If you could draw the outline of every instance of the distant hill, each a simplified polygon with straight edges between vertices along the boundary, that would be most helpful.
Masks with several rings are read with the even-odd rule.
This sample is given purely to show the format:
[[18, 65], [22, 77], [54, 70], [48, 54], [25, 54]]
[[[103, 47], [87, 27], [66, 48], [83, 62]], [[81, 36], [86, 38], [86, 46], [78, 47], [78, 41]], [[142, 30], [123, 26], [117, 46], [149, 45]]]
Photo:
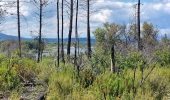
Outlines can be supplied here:
[[[3, 33], [0, 33], [0, 41], [11, 40], [16, 40], [19, 38], [17, 36], [7, 35]], [[57, 43], [57, 38], [44, 38], [46, 42], [51, 43]], [[84, 38], [79, 38], [80, 44], [86, 44], [86, 40], [88, 39]], [[34, 39], [32, 38], [22, 38], [24, 37], [20, 38], [25, 41], [30, 41]], [[91, 39], [92, 46], [94, 43], [95, 45], [95, 39]], [[66, 38], [65, 37], [64, 42], [68, 42], [68, 39]], [[72, 38], [72, 42], [73, 42], [77, 39], [74, 38]]]
[[[3, 33], [0, 33], [0, 41], [11, 40], [17, 40], [19, 38], [17, 36], [7, 35]], [[21, 37], [21, 39], [26, 40], [33, 40], [30, 38], [25, 38]]]
[[18, 38], [15, 36], [8, 35], [1, 33], [0, 33], [0, 41], [9, 40], [16, 40]]

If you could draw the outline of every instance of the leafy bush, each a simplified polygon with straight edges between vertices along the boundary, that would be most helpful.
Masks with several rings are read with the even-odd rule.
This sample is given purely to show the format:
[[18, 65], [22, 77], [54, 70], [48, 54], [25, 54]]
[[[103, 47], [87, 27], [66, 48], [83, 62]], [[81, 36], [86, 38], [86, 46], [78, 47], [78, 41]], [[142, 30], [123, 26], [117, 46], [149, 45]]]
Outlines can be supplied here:
[[170, 88], [170, 75], [169, 71], [170, 71], [169, 69], [158, 68], [160, 69], [156, 69], [153, 73], [151, 77], [149, 78], [147, 82], [149, 83], [146, 83], [150, 86], [148, 86], [148, 90], [150, 88], [152, 92], [151, 92], [153, 96], [156, 100], [162, 100], [166, 97], [167, 97], [170, 92], [169, 90]]
[[156, 51], [156, 53], [155, 54], [158, 60], [157, 63], [161, 65], [161, 66], [165, 66], [170, 65], [170, 52], [168, 50], [164, 49], [165, 50], [160, 50]]
[[14, 70], [16, 71], [18, 76], [20, 77], [21, 81], [27, 82], [25, 81], [33, 82], [35, 77], [36, 69], [36, 63], [32, 60], [24, 58], [25, 59], [20, 59], [14, 58], [16, 59], [12, 59], [12, 61], [13, 65], [12, 65]]
[[9, 61], [11, 60], [2, 55], [0, 55], [0, 91], [4, 91], [11, 90], [18, 86], [19, 84], [19, 79], [17, 75], [17, 72], [14, 70], [12, 68], [10, 64], [11, 61]]
[[131, 52], [133, 53], [129, 53], [126, 57], [124, 57], [120, 55], [119, 55], [116, 57], [118, 66], [122, 68], [122, 69], [126, 68], [125, 69], [129, 68], [133, 68], [132, 69], [136, 67], [137, 67], [141, 68], [144, 64], [145, 66], [145, 61], [141, 54], [137, 52]]
[[70, 96], [72, 92], [74, 85], [74, 79], [72, 78], [76, 78], [74, 76], [74, 69], [73, 71], [72, 66], [68, 65], [63, 66], [65, 67], [60, 67], [60, 70], [57, 71], [54, 67], [53, 70], [53, 71], [49, 76], [49, 81], [48, 85], [49, 83], [48, 91], [47, 100], [65, 99], [71, 98], [70, 97]]
[[49, 77], [51, 74], [52, 73], [56, 70], [54, 65], [54, 61], [51, 59], [44, 59], [41, 63], [37, 64], [36, 70], [37, 74], [37, 76], [38, 80], [43, 81], [47, 83], [49, 82]]
[[0, 86], [0, 90], [4, 91], [9, 90], [11, 90], [15, 88], [20, 85], [21, 81], [28, 82], [26, 81], [32, 82], [34, 81], [36, 69], [36, 63], [33, 61], [28, 59], [22, 58], [24, 59], [20, 59], [16, 57], [15, 56], [10, 58], [6, 58], [5, 56], [1, 55], [0, 56], [0, 84], [1, 84]]
[[93, 83], [95, 79], [95, 77], [91, 69], [85, 69], [81, 72], [80, 79], [80, 84], [85, 88], [86, 88], [93, 84]]
[[[94, 83], [92, 88], [98, 97], [97, 98], [107, 99], [111, 100], [112, 99], [116, 99], [117, 97], [119, 98], [124, 97], [122, 96], [128, 93], [131, 94], [130, 93], [132, 89], [132, 79], [129, 78], [131, 77], [125, 77], [122, 75], [118, 75], [114, 74], [107, 72], [109, 73], [100, 74], [102, 75], [98, 76]], [[130, 94], [129, 96], [130, 99]]]

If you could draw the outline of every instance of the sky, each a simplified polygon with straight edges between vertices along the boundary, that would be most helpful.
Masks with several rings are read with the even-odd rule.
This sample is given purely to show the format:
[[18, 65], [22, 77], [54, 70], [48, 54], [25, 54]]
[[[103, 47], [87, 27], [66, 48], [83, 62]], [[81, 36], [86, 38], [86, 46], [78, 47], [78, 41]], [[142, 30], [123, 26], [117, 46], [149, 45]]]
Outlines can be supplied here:
[[[95, 4], [94, 2], [91, 6], [92, 12], [90, 16], [91, 32], [92, 33], [94, 32], [96, 28], [101, 27], [102, 27], [103, 23], [109, 22], [112, 23], [125, 24], [127, 25], [135, 21], [135, 10], [134, 6], [137, 2], [137, 0], [95, 0]], [[159, 28], [159, 36], [164, 36], [164, 34], [170, 35], [170, 0], [141, 0], [141, 20], [142, 24], [145, 21], [152, 23], [158, 30]], [[38, 33], [38, 18], [37, 16], [38, 10], [34, 4], [26, 2], [21, 2], [20, 6], [21, 12], [20, 10], [21, 16], [21, 36], [24, 37], [33, 37], [37, 35]], [[56, 4], [55, 0], [49, 0], [49, 4], [44, 8], [43, 27], [43, 37], [54, 38], [58, 37], [57, 36], [57, 29]], [[0, 24], [0, 30], [5, 34], [17, 36], [17, 26], [16, 7], [8, 6], [2, 8], [6, 10], [6, 11], [14, 14], [6, 14], [5, 16], [5, 20], [1, 26]], [[80, 37], [86, 37], [86, 19], [85, 10], [80, 10], [79, 17], [79, 24], [78, 22], [79, 33]], [[66, 38], [68, 35], [69, 20], [68, 13], [68, 9], [65, 8], [64, 23], [64, 37]], [[4, 2], [0, 2], [0, 6], [4, 4]], [[74, 24], [73, 26], [73, 38], [74, 36]], [[22, 1], [30, 1], [28, 0], [19, 0]], [[12, 1], [10, 0], [2, 0], [5, 1]], [[91, 37], [94, 37], [93, 33]], [[72, 22], [75, 23], [75, 20]]]

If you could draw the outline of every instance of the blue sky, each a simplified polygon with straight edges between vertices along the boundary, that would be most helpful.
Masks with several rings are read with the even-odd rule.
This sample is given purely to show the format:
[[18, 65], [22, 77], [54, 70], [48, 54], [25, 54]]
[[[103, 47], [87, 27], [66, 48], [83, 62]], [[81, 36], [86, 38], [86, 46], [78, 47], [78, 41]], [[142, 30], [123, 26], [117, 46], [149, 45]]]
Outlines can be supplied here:
[[[91, 7], [94, 12], [91, 15], [91, 29], [92, 33], [97, 27], [102, 27], [102, 24], [106, 22], [113, 22], [121, 24], [129, 24], [133, 22], [135, 18], [134, 15], [135, 15], [135, 11], [134, 6], [137, 2], [137, 0], [94, 0], [96, 1]], [[159, 29], [159, 35], [162, 36], [166, 34], [170, 35], [170, 19], [169, 21], [170, 15], [170, 0], [141, 0], [142, 5], [141, 8], [141, 21], [143, 22], [145, 21], [153, 23], [155, 27]], [[36, 35], [38, 31], [38, 20], [35, 13], [36, 12], [38, 11], [35, 6], [29, 3], [22, 2], [21, 5], [21, 14], [25, 17], [22, 17], [21, 32], [22, 37], [32, 37]], [[53, 37], [53, 38], [57, 37], [56, 16], [56, 6], [54, 2], [52, 2], [57, 0], [50, 0], [50, 4], [44, 9], [45, 15], [43, 19], [43, 36], [46, 37]], [[16, 15], [11, 15], [7, 14], [5, 23], [0, 26], [0, 30], [4, 33], [11, 35], [17, 35], [17, 30]], [[85, 12], [84, 10], [80, 10], [80, 14], [79, 23], [78, 28], [79, 26], [79, 33], [81, 37], [86, 37], [86, 17]], [[64, 25], [65, 29], [64, 33], [64, 37], [67, 37], [68, 32], [69, 22], [67, 13], [65, 13], [65, 23]], [[7, 7], [3, 9], [5, 9], [9, 12], [11, 13], [15, 13], [16, 11], [16, 7]], [[73, 38], [74, 36], [74, 28], [73, 30]], [[1, 6], [4, 3], [0, 3]], [[7, 1], [9, 0], [5, 0], [3, 1]], [[67, 9], [64, 10], [67, 11]]]

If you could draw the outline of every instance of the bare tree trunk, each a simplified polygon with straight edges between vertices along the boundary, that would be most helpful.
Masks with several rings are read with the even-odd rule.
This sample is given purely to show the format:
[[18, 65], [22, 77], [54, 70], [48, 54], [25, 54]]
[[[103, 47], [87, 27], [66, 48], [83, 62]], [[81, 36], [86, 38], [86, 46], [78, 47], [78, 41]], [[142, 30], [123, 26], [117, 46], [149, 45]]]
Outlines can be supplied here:
[[90, 2], [91, 1], [87, 0], [87, 47], [88, 51], [87, 54], [90, 59], [91, 57], [91, 42], [90, 29]]
[[137, 16], [138, 28], [138, 49], [139, 51], [142, 50], [141, 41], [141, 36], [140, 38], [141, 33], [140, 26], [140, 0], [138, 0], [138, 9], [137, 14], [138, 12]]
[[115, 66], [115, 54], [114, 45], [113, 43], [111, 50], [111, 72], [115, 72], [116, 71]]
[[134, 71], [133, 76], [133, 99], [135, 100], [136, 92], [135, 84], [136, 78], [136, 73], [137, 67], [135, 65], [133, 71]]
[[79, 74], [79, 66], [77, 64], [77, 55], [78, 41], [78, 18], [79, 4], [79, 0], [77, 0], [76, 11], [76, 17], [75, 30], [75, 39], [76, 37], [75, 46], [75, 57], [74, 61], [75, 59], [74, 63], [77, 67], [77, 71]]
[[57, 58], [58, 56], [57, 60], [58, 68], [59, 66], [60, 54], [59, 50], [60, 52], [60, 41], [59, 28], [59, 0], [57, 0], [57, 27], [58, 41], [58, 54]]
[[39, 19], [39, 36], [38, 49], [38, 58], [37, 62], [39, 63], [40, 62], [41, 50], [41, 46], [42, 38], [41, 40], [42, 36], [41, 38], [42, 30], [42, 9], [43, 3], [42, 5], [42, 0], [40, 0], [40, 10], [39, 14], [40, 12]]
[[62, 27], [61, 31], [63, 31], [61, 33], [62, 37], [61, 35], [62, 41], [62, 46], [61, 50], [62, 62], [65, 63], [64, 56], [64, 42], [63, 38], [64, 32], [64, 17], [63, 12], [64, 14], [63, 10], [64, 12], [64, 0], [62, 0]]
[[21, 42], [20, 29], [20, 11], [19, 7], [20, 5], [19, 0], [17, 0], [17, 13], [18, 27], [18, 46], [19, 50], [18, 48], [19, 52], [19, 57], [23, 56], [21, 54]]
[[43, 56], [43, 50], [41, 50], [41, 56], [40, 57], [42, 62]]
[[79, 34], [77, 34], [78, 40], [77, 38], [78, 46], [78, 55], [80, 55], [80, 44], [79, 40], [80, 42], [79, 38]]
[[70, 55], [71, 41], [72, 32], [73, 20], [73, 0], [71, 0], [70, 7], [70, 25], [69, 29], [68, 40], [67, 53], [67, 54], [70, 59]]

